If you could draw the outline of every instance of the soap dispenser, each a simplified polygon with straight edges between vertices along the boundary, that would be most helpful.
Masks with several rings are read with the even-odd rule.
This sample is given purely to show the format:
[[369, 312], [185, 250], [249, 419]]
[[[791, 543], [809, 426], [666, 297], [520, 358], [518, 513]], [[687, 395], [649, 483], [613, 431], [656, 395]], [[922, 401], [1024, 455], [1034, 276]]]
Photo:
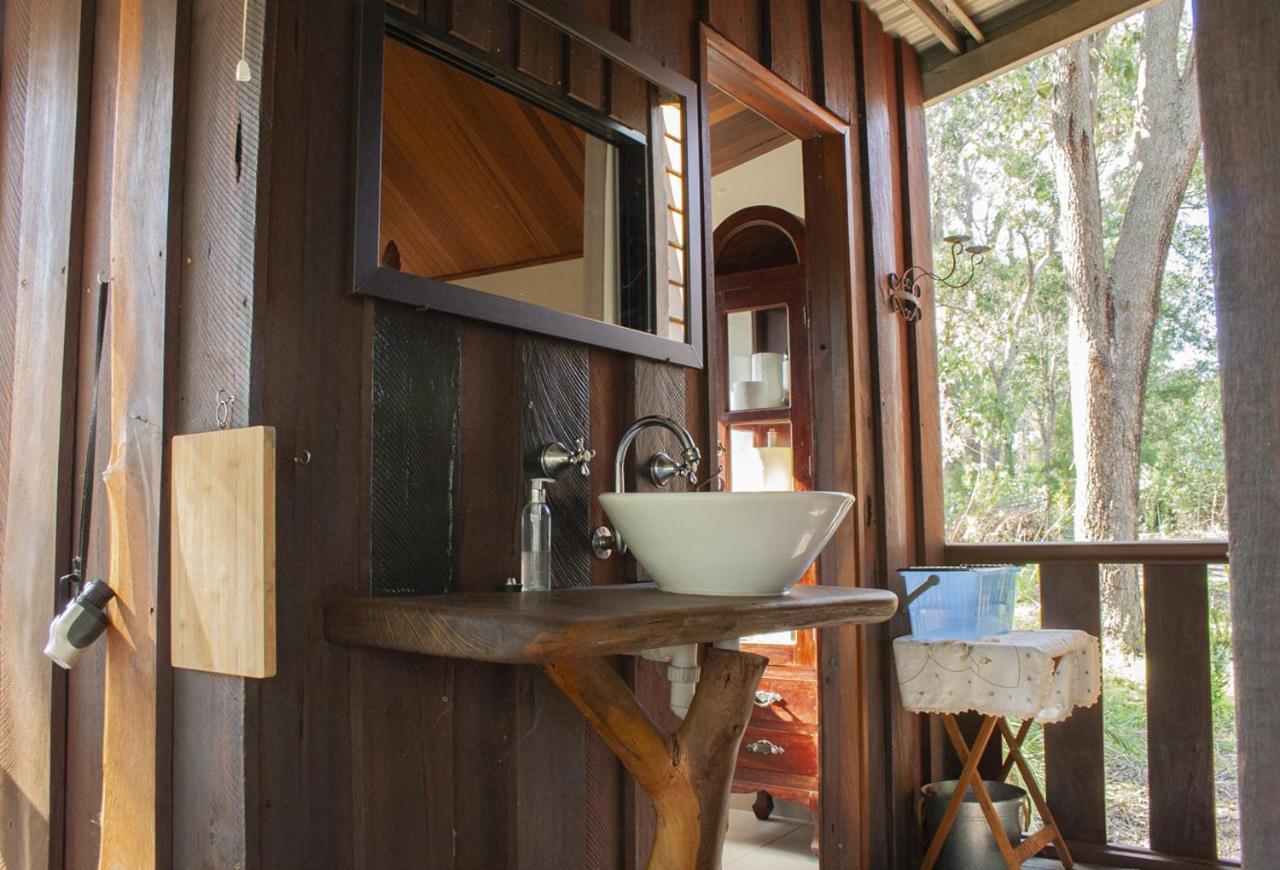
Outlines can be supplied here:
[[521, 513], [522, 541], [520, 575], [522, 592], [551, 590], [551, 510], [546, 501], [545, 484], [552, 482], [550, 478], [534, 478], [529, 481], [529, 498]]

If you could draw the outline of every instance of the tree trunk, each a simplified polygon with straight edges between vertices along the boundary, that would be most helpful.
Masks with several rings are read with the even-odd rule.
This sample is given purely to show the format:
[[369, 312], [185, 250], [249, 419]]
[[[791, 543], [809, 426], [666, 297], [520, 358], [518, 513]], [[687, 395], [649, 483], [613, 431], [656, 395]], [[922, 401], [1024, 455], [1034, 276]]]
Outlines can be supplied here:
[[[1079, 540], [1134, 540], [1138, 535], [1140, 455], [1144, 396], [1165, 261], [1178, 209], [1199, 150], [1194, 58], [1189, 58], [1185, 72], [1178, 69], [1178, 35], [1184, 0], [1170, 0], [1146, 13], [1141, 49], [1132, 164], [1137, 174], [1128, 198], [1111, 268], [1106, 267], [1105, 241], [1094, 127], [1095, 86], [1088, 38], [1058, 51], [1053, 68], [1054, 169], [1060, 200], [1064, 261], [1069, 287], [1069, 359], [1076, 482], [1075, 537]], [[1131, 650], [1142, 647], [1142, 598], [1136, 567], [1105, 567], [1102, 576], [1106, 624]]]

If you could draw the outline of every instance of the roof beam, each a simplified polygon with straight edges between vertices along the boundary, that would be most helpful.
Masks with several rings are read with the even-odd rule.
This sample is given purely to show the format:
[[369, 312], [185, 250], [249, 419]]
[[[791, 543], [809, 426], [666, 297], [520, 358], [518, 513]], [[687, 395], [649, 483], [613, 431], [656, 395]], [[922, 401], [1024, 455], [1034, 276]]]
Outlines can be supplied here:
[[[988, 41], [962, 54], [948, 56], [938, 53], [924, 56], [922, 81], [925, 104], [930, 105], [1085, 36], [1156, 3], [1160, 0], [1053, 0], [1042, 4], [1027, 3], [986, 24]], [[1025, 6], [1036, 5], [1030, 12]]]
[[951, 25], [947, 19], [930, 0], [902, 0], [903, 4], [913, 11], [920, 20], [953, 54], [958, 55], [963, 51], [963, 44], [960, 36]]
[[986, 42], [986, 37], [980, 27], [964, 9], [958, 0], [944, 0], [946, 6], [976, 42], [982, 43]]

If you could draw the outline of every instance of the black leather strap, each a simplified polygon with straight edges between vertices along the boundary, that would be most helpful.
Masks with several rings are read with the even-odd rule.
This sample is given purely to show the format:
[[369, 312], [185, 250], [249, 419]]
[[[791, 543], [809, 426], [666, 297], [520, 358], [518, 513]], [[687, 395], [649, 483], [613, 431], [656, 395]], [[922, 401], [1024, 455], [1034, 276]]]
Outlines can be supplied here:
[[80, 511], [80, 532], [77, 550], [73, 557], [71, 573], [59, 579], [57, 610], [78, 593], [84, 582], [87, 553], [89, 548], [95, 475], [96, 434], [102, 362], [109, 281], [103, 281], [99, 284], [94, 353], [94, 370], [90, 411], [88, 425]]

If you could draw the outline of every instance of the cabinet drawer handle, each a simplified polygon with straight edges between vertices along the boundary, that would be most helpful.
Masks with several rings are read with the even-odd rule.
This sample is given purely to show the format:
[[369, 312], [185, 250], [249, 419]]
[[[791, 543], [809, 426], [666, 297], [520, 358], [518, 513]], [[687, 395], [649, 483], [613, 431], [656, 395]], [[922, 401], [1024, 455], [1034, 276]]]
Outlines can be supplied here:
[[766, 739], [759, 739], [747, 745], [748, 751], [762, 755], [775, 756], [780, 755], [785, 753], [785, 748]]
[[781, 702], [783, 697], [779, 692], [773, 691], [756, 690], [754, 701], [755, 706], [762, 708], [770, 706]]

